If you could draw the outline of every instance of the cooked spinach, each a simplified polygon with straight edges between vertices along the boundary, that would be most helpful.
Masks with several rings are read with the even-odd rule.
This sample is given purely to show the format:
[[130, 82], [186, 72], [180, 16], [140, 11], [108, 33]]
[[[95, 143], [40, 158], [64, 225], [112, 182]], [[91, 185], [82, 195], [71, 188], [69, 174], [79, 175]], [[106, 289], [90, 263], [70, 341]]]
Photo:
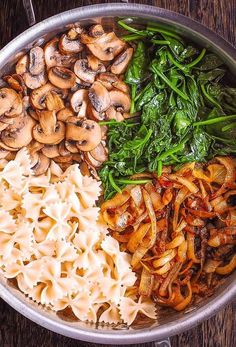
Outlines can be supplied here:
[[109, 128], [108, 137], [109, 158], [104, 164], [99, 174], [103, 183], [106, 199], [112, 196], [116, 191], [120, 191], [126, 184], [138, 183], [143, 184], [145, 180], [133, 181], [129, 176], [149, 170], [160, 175], [163, 165], [174, 165], [178, 166], [191, 161], [203, 162], [218, 154], [222, 155], [236, 152], [236, 88], [227, 84], [224, 76], [227, 70], [222, 61], [214, 54], [187, 42], [177, 34], [159, 26], [148, 25], [146, 29], [140, 30], [129, 26], [123, 21], [118, 21], [120, 25], [130, 33], [122, 37], [127, 41], [133, 41], [136, 46], [135, 52], [126, 72], [125, 80], [131, 89], [131, 113], [136, 116], [122, 122], [111, 121], [107, 124]]

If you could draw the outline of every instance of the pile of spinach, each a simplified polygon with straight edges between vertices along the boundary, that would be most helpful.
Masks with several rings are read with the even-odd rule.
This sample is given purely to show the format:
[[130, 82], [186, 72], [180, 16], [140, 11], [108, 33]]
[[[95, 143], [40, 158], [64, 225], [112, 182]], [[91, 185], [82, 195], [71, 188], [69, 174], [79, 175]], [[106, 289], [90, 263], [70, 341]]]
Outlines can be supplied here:
[[[127, 25], [123, 20], [118, 23], [132, 33], [123, 37], [127, 41], [134, 41], [136, 46], [134, 55], [125, 75], [125, 81], [131, 88], [131, 113], [135, 116], [122, 122], [111, 121], [102, 123], [109, 126], [108, 137], [109, 159], [105, 163], [99, 173], [101, 179], [103, 183], [105, 199], [110, 198], [115, 192], [120, 191], [127, 183], [133, 183], [128, 179], [131, 175], [146, 171], [157, 172], [160, 176], [163, 165], [173, 165], [178, 166], [184, 163], [192, 161], [203, 162], [218, 154], [223, 155], [236, 152], [236, 88], [228, 86], [225, 80], [226, 68], [218, 57], [204, 48], [200, 49], [194, 45], [187, 43], [177, 34], [157, 26], [148, 27], [144, 30], [138, 30]], [[145, 180], [139, 180], [134, 183], [145, 183]]]

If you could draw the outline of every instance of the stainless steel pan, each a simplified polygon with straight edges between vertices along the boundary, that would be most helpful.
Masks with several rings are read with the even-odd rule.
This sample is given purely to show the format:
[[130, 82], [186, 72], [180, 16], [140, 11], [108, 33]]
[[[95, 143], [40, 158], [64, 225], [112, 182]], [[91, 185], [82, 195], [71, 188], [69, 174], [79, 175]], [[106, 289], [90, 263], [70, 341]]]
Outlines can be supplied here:
[[[157, 322], [145, 320], [128, 329], [124, 324], [113, 327], [71, 321], [68, 317], [64, 317], [46, 309], [29, 300], [5, 279], [0, 277], [0, 296], [14, 308], [30, 319], [46, 328], [67, 336], [78, 339], [97, 343], [124, 344], [140, 343], [149, 341], [160, 340], [188, 329], [213, 315], [225, 305], [231, 301], [236, 294], [236, 277], [233, 273], [218, 289], [213, 296], [204, 299], [196, 305], [192, 306], [183, 312], [175, 312], [166, 310], [160, 311]], [[134, 17], [133, 21], [140, 24], [149, 21], [159, 22], [202, 46], [206, 47], [217, 53], [232, 71], [232, 75], [236, 75], [236, 50], [225, 41], [214, 33], [198, 23], [188, 18], [173, 12], [154, 7], [137, 4], [104, 4], [89, 6], [68, 11], [45, 20], [27, 30], [12, 41], [0, 51], [0, 76], [8, 72], [21, 54], [37, 44], [42, 44], [74, 22], [79, 22], [83, 25], [87, 25], [97, 21], [101, 22], [108, 28], [115, 28], [116, 17]]]

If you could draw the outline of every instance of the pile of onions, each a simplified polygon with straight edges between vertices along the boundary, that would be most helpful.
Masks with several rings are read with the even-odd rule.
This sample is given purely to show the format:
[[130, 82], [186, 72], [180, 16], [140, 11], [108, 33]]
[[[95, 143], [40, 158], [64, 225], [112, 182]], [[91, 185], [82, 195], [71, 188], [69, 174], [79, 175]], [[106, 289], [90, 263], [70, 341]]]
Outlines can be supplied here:
[[[193, 294], [210, 295], [222, 276], [230, 274], [236, 268], [236, 172], [235, 168], [236, 163], [232, 157], [217, 157], [207, 164], [186, 163], [178, 172], [172, 172], [171, 167], [165, 167], [160, 178], [155, 174], [142, 174], [142, 178], [146, 176], [150, 181], [144, 185], [129, 185], [121, 192], [101, 205], [101, 215], [104, 221], [108, 226], [113, 237], [120, 242], [122, 250], [132, 254], [131, 265], [138, 275], [137, 283], [134, 289], [137, 295], [151, 296], [159, 304], [171, 307], [178, 311], [183, 310], [193, 300]], [[136, 175], [133, 180], [140, 177]]]

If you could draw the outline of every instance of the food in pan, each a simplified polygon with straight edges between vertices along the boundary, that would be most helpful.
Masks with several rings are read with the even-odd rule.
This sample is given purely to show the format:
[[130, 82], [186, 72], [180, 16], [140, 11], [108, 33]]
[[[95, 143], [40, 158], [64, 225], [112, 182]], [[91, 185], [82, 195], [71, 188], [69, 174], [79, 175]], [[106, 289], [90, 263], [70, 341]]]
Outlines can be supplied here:
[[0, 263], [2, 275], [15, 281], [19, 289], [34, 301], [56, 311], [62, 311], [83, 321], [132, 324], [141, 314], [155, 320], [159, 306], [167, 306], [179, 311], [183, 310], [199, 296], [210, 295], [223, 277], [231, 273], [236, 267], [235, 204], [236, 187], [235, 150], [236, 89], [229, 82], [227, 69], [216, 55], [189, 43], [177, 34], [153, 24], [141, 30], [129, 26], [126, 21], [122, 20], [117, 23], [129, 33], [106, 32], [100, 23], [87, 28], [76, 26], [46, 43], [44, 47], [36, 46], [18, 60], [12, 73], [3, 77], [6, 85], [0, 89]]

